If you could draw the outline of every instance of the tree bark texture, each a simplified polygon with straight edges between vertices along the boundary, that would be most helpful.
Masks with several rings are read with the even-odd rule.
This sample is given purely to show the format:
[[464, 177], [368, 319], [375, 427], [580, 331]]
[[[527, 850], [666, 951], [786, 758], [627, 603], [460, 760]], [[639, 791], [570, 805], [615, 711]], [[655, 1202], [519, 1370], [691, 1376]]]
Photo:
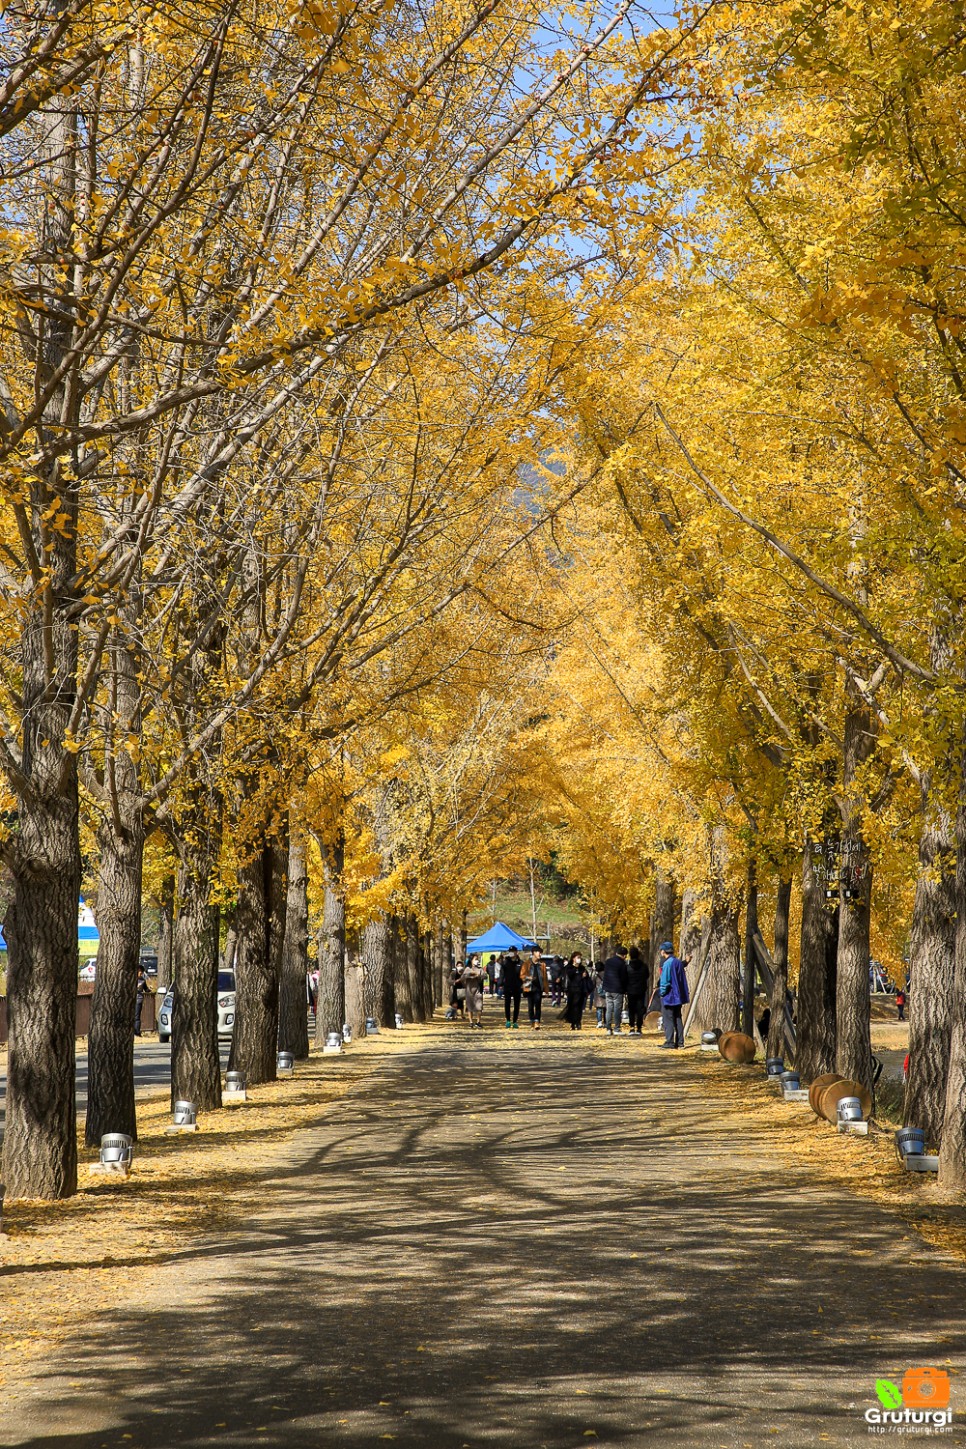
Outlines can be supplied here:
[[368, 1014], [365, 1001], [365, 972], [361, 962], [353, 961], [346, 964], [344, 993], [345, 1007], [345, 1021], [350, 1027], [353, 1039], [358, 1040], [365, 1034], [365, 1022]]
[[345, 978], [345, 907], [342, 892], [342, 873], [344, 866], [345, 840], [340, 836], [330, 848], [322, 850], [325, 887], [323, 920], [318, 949], [319, 973], [319, 986], [315, 1041], [323, 1047], [327, 1033], [341, 1031], [344, 1022], [350, 1021], [346, 1011]]
[[843, 778], [845, 809], [841, 838], [840, 905], [836, 989], [836, 1071], [872, 1090], [871, 1016], [869, 979], [872, 866], [862, 827], [862, 802], [856, 794], [858, 770], [875, 749], [874, 724], [870, 708], [860, 699], [853, 697], [846, 715], [844, 733]]
[[[102, 1135], [119, 1131], [137, 1137], [134, 1089], [134, 1022], [140, 942], [144, 831], [142, 793], [138, 767], [126, 742], [140, 734], [142, 725], [141, 700], [136, 657], [117, 631], [110, 652], [110, 691], [105, 733], [105, 812], [98, 830], [99, 868], [97, 907], [99, 942], [89, 1041], [89, 1076], [85, 1139], [88, 1146], [98, 1146]], [[131, 628], [135, 627], [139, 609], [133, 599], [122, 606]]]
[[[244, 1072], [250, 1086], [276, 1079], [279, 1044], [279, 997], [282, 947], [284, 939], [284, 895], [280, 901], [279, 861], [283, 848], [276, 842], [265, 840], [250, 859], [239, 866], [236, 923], [238, 938], [235, 969], [236, 989], [236, 1006], [231, 1058], [233, 1068]], [[282, 1047], [291, 1051], [291, 1043], [283, 1042]]]
[[174, 940], [174, 905], [175, 883], [173, 874], [164, 877], [161, 888], [160, 903], [160, 923], [157, 947], [158, 963], [158, 971], [156, 988], [159, 996], [163, 997], [173, 978]]
[[134, 1025], [140, 938], [141, 891], [144, 837], [139, 797], [128, 802], [132, 808], [121, 828], [108, 816], [98, 831], [99, 863], [97, 910], [99, 940], [88, 1052], [88, 1099], [84, 1138], [88, 1146], [97, 1146], [106, 1133], [125, 1133], [137, 1138], [134, 1084]]
[[[740, 959], [739, 934], [739, 914], [737, 906], [724, 894], [718, 894], [713, 898], [708, 924], [708, 939], [706, 949], [707, 976], [693, 1024], [698, 1031], [718, 1027], [723, 1031], [736, 1030], [739, 1025]], [[694, 986], [697, 978], [689, 973], [689, 983]]]
[[792, 880], [783, 878], [778, 881], [775, 915], [772, 989], [769, 1003], [770, 1021], [765, 1055], [775, 1058], [785, 1056], [785, 1011], [787, 995], [789, 954], [789, 924], [792, 888]]
[[955, 826], [956, 848], [956, 935], [949, 1064], [947, 1076], [942, 1140], [939, 1157], [939, 1189], [945, 1195], [960, 1198], [966, 1191], [966, 759], [960, 762], [961, 776]]
[[[77, 692], [77, 625], [75, 619], [79, 493], [76, 453], [65, 469], [54, 460], [29, 480], [32, 549], [43, 565], [43, 577], [24, 598], [19, 654], [22, 731], [16, 836], [13, 846], [14, 898], [5, 919], [9, 1037], [2, 1178], [9, 1198], [62, 1198], [75, 1192], [77, 1177], [75, 1094], [75, 1002], [77, 990], [77, 920], [80, 874], [77, 755], [65, 743]], [[60, 97], [44, 119], [35, 152], [47, 160], [38, 173], [40, 219], [40, 289], [36, 321], [36, 352], [42, 377], [51, 377], [66, 360], [71, 344], [70, 270], [62, 262], [72, 254], [75, 192], [76, 114]], [[78, 390], [59, 385], [50, 398], [44, 422], [63, 430], [76, 423]], [[56, 501], [60, 525], [49, 527], [50, 507]]]
[[433, 959], [432, 963], [433, 981], [433, 1009], [445, 1003], [445, 982], [448, 977], [449, 966], [448, 951], [448, 935], [444, 924], [439, 923], [434, 933]]
[[[725, 885], [725, 872], [727, 844], [723, 829], [716, 827], [708, 832], [711, 895], [706, 943], [704, 950], [705, 983], [693, 1020], [689, 1014], [689, 1026], [700, 1030], [719, 1028], [723, 1031], [736, 1030], [739, 1025], [739, 1001], [741, 969], [738, 925], [739, 915], [737, 903], [733, 900]], [[693, 974], [688, 977], [693, 991], [696, 981]]]
[[953, 823], [942, 806], [932, 806], [924, 789], [924, 818], [919, 851], [920, 871], [916, 886], [910, 934], [909, 1047], [910, 1065], [905, 1089], [904, 1118], [906, 1124], [923, 1128], [930, 1142], [942, 1141], [953, 1013], [956, 951], [956, 865]]
[[754, 1038], [755, 1024], [754, 1011], [756, 976], [754, 950], [754, 936], [758, 929], [758, 890], [754, 862], [749, 862], [745, 909], [745, 923], [744, 946], [742, 961], [741, 1016], [741, 1030], [748, 1036]]
[[221, 1107], [221, 1079], [217, 1032], [217, 977], [219, 958], [219, 915], [217, 907], [209, 905], [211, 865], [207, 841], [200, 846], [183, 846], [185, 860], [179, 872], [179, 906], [175, 926], [175, 986], [172, 1026], [171, 1099], [192, 1101], [200, 1112]]
[[363, 954], [366, 983], [367, 1007], [371, 1001], [371, 1012], [381, 1029], [394, 1027], [395, 1005], [390, 949], [390, 933], [387, 918], [381, 915], [365, 926], [363, 934]]
[[655, 902], [652, 918], [651, 943], [650, 978], [653, 983], [658, 981], [661, 969], [660, 946], [665, 939], [674, 942], [674, 936], [676, 905], [676, 894], [675, 881], [658, 867], [655, 877]]
[[[701, 966], [702, 919], [698, 907], [698, 894], [690, 888], [683, 891], [679, 955], [689, 963], [688, 970], [689, 981], [693, 984], [697, 982]], [[652, 993], [658, 979], [652, 969], [651, 982]]]
[[828, 907], [825, 896], [825, 878], [810, 849], [811, 842], [807, 841], [803, 862], [800, 961], [796, 1021], [796, 1065], [804, 1081], [810, 1081], [834, 1068], [836, 1054], [836, 989], [838, 922], [838, 910]]
[[415, 1021], [415, 966], [408, 917], [393, 917], [389, 921], [394, 987], [395, 1010], [401, 1014], [405, 1022]]
[[421, 1000], [420, 1005], [420, 1020], [431, 1021], [436, 1003], [434, 995], [434, 972], [433, 965], [434, 933], [427, 929], [419, 938]]
[[306, 864], [304, 834], [293, 828], [289, 844], [287, 894], [280, 988], [279, 1023], [279, 1043], [287, 1042], [299, 1060], [309, 1056], [307, 994], [308, 950], [308, 878]]
[[230, 911], [224, 911], [222, 918], [225, 929], [223, 949], [220, 954], [221, 969], [234, 970], [237, 951], [238, 932], [235, 911], [233, 907]]

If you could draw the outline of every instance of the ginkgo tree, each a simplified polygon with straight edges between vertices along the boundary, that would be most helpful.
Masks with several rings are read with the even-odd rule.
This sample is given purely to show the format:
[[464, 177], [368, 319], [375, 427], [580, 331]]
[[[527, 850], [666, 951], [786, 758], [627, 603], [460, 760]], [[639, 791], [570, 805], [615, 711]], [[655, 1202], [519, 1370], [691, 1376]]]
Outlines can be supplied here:
[[[634, 31], [630, 5], [573, 7], [548, 45], [548, 17], [541, 7], [436, 8], [417, 18], [406, 8], [234, 4], [219, 12], [138, 6], [119, 24], [111, 5], [23, 8], [7, 28], [15, 54], [6, 76], [3, 187], [7, 265], [0, 294], [5, 351], [2, 457], [10, 539], [7, 614], [23, 670], [9, 692], [3, 763], [17, 799], [17, 827], [5, 845], [17, 885], [9, 922], [12, 1051], [4, 1155], [8, 1192], [55, 1196], [72, 1191], [75, 1178], [70, 1019], [77, 882], [77, 768], [108, 652], [122, 693], [119, 728], [138, 736], [137, 677], [117, 652], [136, 626], [122, 608], [160, 531], [212, 516], [213, 495], [272, 420], [329, 368], [346, 366], [371, 328], [390, 326], [441, 293], [511, 264], [568, 214], [568, 200], [590, 183], [623, 188], [642, 175], [640, 148], [625, 166], [640, 107], [658, 107], [706, 13], [698, 11], [675, 30]], [[198, 758], [215, 740], [206, 721], [171, 766]], [[196, 769], [193, 831], [214, 800]], [[203, 647], [191, 654], [203, 693]], [[41, 1104], [29, 1084], [51, 1083]], [[192, 933], [204, 933], [205, 902]]]

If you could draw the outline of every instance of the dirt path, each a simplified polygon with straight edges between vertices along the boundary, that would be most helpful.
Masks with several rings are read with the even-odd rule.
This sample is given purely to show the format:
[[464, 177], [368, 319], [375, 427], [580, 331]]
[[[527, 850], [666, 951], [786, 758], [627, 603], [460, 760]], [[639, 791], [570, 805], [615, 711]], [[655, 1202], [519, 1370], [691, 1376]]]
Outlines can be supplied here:
[[817, 1179], [811, 1168], [776, 1160], [772, 1135], [759, 1125], [736, 1127], [707, 1094], [694, 1060], [634, 1040], [504, 1033], [493, 1027], [481, 1034], [440, 1029], [419, 1050], [391, 1057], [299, 1138], [288, 1169], [263, 1184], [256, 1207], [224, 1239], [192, 1245], [176, 1260], [132, 1276], [128, 1298], [110, 1318], [93, 1320], [82, 1342], [36, 1367], [0, 1420], [0, 1442], [11, 1445], [167, 1449], [173, 1445], [361, 1446], [574, 1446], [590, 1443], [667, 1446], [852, 1445], [867, 1442], [874, 1379], [935, 1363], [954, 1371], [953, 1404], [966, 1415], [965, 1265], [927, 1244], [888, 1209]]

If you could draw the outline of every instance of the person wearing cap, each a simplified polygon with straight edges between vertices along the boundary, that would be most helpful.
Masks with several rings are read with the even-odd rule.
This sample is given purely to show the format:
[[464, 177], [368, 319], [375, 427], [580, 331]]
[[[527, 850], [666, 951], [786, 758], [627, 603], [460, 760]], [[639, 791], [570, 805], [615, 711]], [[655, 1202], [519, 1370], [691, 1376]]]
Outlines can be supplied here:
[[689, 1000], [689, 991], [684, 963], [674, 955], [673, 942], [665, 941], [659, 946], [662, 965], [659, 986], [665, 1030], [665, 1042], [661, 1044], [663, 1049], [675, 1049], [684, 1046], [682, 1008]]

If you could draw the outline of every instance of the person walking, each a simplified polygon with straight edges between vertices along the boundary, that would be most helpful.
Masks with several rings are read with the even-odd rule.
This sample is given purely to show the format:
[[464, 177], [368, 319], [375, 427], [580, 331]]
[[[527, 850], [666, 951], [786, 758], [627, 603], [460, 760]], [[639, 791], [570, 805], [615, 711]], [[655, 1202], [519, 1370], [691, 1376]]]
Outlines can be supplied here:
[[580, 1030], [587, 993], [587, 974], [583, 966], [581, 953], [577, 950], [571, 956], [565, 970], [564, 984], [566, 996], [565, 1020], [570, 1024], [571, 1030]]
[[624, 998], [627, 992], [628, 981], [627, 974], [627, 949], [619, 944], [615, 949], [614, 954], [605, 961], [602, 976], [602, 984], [605, 1001], [605, 1023], [608, 1034], [621, 1034], [621, 1026]]
[[536, 1030], [541, 1029], [542, 1000], [548, 989], [549, 984], [546, 965], [543, 961], [540, 948], [534, 948], [523, 970], [522, 989], [528, 1000], [528, 1012], [531, 1029]]
[[465, 989], [465, 1005], [471, 1028], [482, 1028], [482, 1017], [485, 973], [479, 955], [473, 954], [462, 972], [462, 982]]
[[148, 990], [148, 983], [146, 973], [143, 967], [139, 965], [137, 973], [134, 1034], [137, 1038], [142, 1035], [142, 1018], [144, 998]]
[[895, 998], [897, 1013], [897, 1021], [902, 1023], [905, 1019], [905, 1010], [907, 1001], [906, 990], [901, 987], [896, 990]]
[[648, 963], [641, 951], [636, 945], [630, 948], [627, 966], [627, 1007], [629, 1018], [629, 1034], [641, 1036], [646, 1012], [649, 974]]
[[465, 987], [462, 980], [463, 962], [456, 960], [450, 970], [450, 983], [451, 987], [450, 1008], [453, 1020], [456, 1016], [465, 1017]]
[[665, 1029], [665, 1041], [661, 1045], [662, 1049], [677, 1049], [684, 1046], [682, 1008], [689, 1000], [689, 991], [684, 963], [674, 955], [673, 942], [665, 941], [660, 948], [662, 967], [659, 986]]
[[504, 956], [502, 973], [503, 995], [506, 1029], [517, 1029], [522, 996], [521, 963], [518, 953], [514, 947]]
[[593, 984], [592, 994], [596, 1013], [596, 1029], [605, 1029], [605, 1009], [606, 1005], [603, 987], [603, 967], [599, 963], [594, 969], [592, 974]]

